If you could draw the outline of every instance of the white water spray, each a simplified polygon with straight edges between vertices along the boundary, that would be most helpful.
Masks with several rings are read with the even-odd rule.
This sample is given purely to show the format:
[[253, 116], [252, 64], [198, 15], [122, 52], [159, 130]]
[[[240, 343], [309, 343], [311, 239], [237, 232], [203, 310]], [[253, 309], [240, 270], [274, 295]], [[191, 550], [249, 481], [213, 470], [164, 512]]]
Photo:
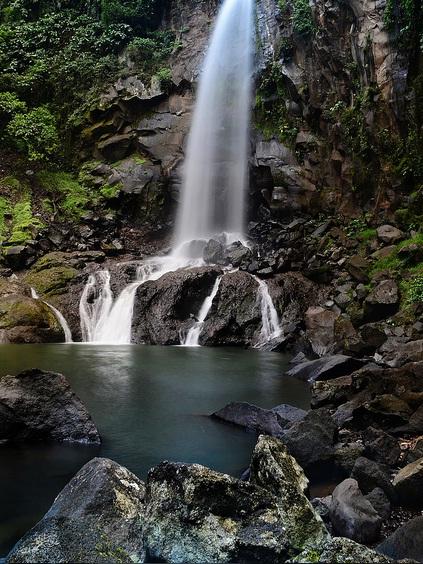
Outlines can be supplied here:
[[[252, 57], [254, 36], [253, 17], [253, 0], [225, 0], [218, 16], [200, 80], [198, 95], [188, 142], [181, 201], [178, 211], [174, 241], [174, 254], [180, 256], [201, 256], [202, 247], [211, 238], [225, 234], [228, 243], [243, 239], [245, 198], [247, 179], [248, 132], [251, 100]], [[203, 245], [198, 244], [193, 247], [192, 243], [202, 241]]]
[[[41, 300], [54, 314], [62, 329], [64, 333], [65, 339], [65, 343], [73, 343], [72, 335], [71, 331], [67, 322], [65, 318], [61, 312], [56, 308], [45, 300]], [[40, 298], [35, 289], [31, 287], [31, 292], [32, 298], [36, 299], [40, 299]]]
[[280, 337], [283, 333], [279, 323], [279, 318], [268, 289], [266, 282], [253, 275], [253, 277], [259, 285], [258, 292], [258, 299], [260, 302], [262, 323], [262, 327], [256, 347], [259, 348], [276, 338]]
[[205, 321], [213, 303], [214, 299], [217, 294], [223, 275], [217, 278], [213, 287], [212, 291], [209, 296], [207, 296], [202, 305], [200, 311], [198, 315], [198, 319], [194, 326], [190, 328], [185, 338], [181, 340], [181, 345], [194, 347], [199, 346], [199, 338]]

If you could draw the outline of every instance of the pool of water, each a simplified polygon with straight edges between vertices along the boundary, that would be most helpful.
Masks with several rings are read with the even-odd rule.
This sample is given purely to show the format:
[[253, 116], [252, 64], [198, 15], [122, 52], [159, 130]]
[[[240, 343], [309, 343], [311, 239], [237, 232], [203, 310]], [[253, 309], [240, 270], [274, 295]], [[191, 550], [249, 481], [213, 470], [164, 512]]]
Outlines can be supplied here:
[[0, 345], [0, 374], [15, 374], [24, 369], [36, 367], [64, 373], [74, 390], [86, 405], [99, 429], [103, 441], [100, 447], [73, 446], [64, 444], [0, 445], [0, 556], [6, 553], [21, 535], [38, 521], [49, 507], [57, 494], [81, 466], [94, 456], [110, 457], [143, 478], [151, 467], [163, 460], [194, 462], [237, 476], [247, 467], [256, 436], [206, 416], [231, 401], [246, 401], [268, 408], [284, 402], [308, 409], [310, 396], [307, 384], [283, 375], [289, 359], [283, 354], [239, 349], [131, 346], [75, 345]]

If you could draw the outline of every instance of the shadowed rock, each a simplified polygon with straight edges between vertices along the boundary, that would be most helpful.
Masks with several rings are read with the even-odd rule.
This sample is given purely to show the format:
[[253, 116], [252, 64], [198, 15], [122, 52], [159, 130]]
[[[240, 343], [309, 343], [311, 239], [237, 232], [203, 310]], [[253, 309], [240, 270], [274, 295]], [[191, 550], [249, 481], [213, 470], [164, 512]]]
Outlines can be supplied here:
[[34, 369], [22, 372], [16, 376], [0, 376], [0, 438], [10, 440], [51, 440], [99, 444], [100, 438], [96, 427], [84, 405], [74, 393], [65, 377], [61, 374]]

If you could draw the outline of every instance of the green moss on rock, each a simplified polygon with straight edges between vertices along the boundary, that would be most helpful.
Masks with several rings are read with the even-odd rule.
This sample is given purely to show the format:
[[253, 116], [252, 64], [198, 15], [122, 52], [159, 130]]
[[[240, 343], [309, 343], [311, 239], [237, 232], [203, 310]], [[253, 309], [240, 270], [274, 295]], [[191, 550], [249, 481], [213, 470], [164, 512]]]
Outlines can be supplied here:
[[78, 271], [72, 267], [62, 266], [56, 266], [49, 268], [45, 268], [38, 271], [30, 271], [25, 277], [25, 282], [32, 287], [34, 287], [40, 295], [46, 296], [64, 293], [69, 282], [77, 275]]

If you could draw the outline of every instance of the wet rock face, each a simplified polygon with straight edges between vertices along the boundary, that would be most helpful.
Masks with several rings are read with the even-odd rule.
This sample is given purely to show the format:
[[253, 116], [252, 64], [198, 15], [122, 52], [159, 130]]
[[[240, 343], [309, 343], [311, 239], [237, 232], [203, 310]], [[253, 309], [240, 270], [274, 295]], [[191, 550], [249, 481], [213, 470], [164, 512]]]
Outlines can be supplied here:
[[108, 459], [96, 457], [83, 467], [61, 492], [44, 518], [18, 542], [7, 558], [7, 563], [42, 562], [108, 563], [143, 562], [145, 558], [145, 552], [142, 534], [145, 486], [136, 476], [120, 465]]
[[186, 270], [181, 270], [165, 274], [156, 281], [149, 281], [140, 286], [136, 293], [132, 326], [132, 338], [134, 343], [171, 344], [180, 344], [180, 331], [187, 332], [194, 323], [203, 302], [210, 293], [217, 277], [221, 274], [221, 269], [214, 267], [199, 267]]
[[423, 517], [419, 516], [412, 519], [400, 527], [391, 535], [375, 548], [378, 552], [397, 561], [405, 559], [420, 562], [423, 560]]
[[254, 337], [259, 333], [261, 326], [261, 310], [258, 295], [258, 282], [246, 272], [238, 271], [224, 275], [222, 279], [216, 296], [203, 329], [201, 340], [204, 345], [247, 345], [253, 342]]
[[69, 384], [64, 376], [60, 374], [33, 369], [21, 373], [16, 376], [0, 376], [0, 439], [14, 441], [23, 440], [50, 440], [76, 442], [91, 444], [100, 444], [100, 437], [95, 425], [85, 407], [79, 399], [72, 391]]

